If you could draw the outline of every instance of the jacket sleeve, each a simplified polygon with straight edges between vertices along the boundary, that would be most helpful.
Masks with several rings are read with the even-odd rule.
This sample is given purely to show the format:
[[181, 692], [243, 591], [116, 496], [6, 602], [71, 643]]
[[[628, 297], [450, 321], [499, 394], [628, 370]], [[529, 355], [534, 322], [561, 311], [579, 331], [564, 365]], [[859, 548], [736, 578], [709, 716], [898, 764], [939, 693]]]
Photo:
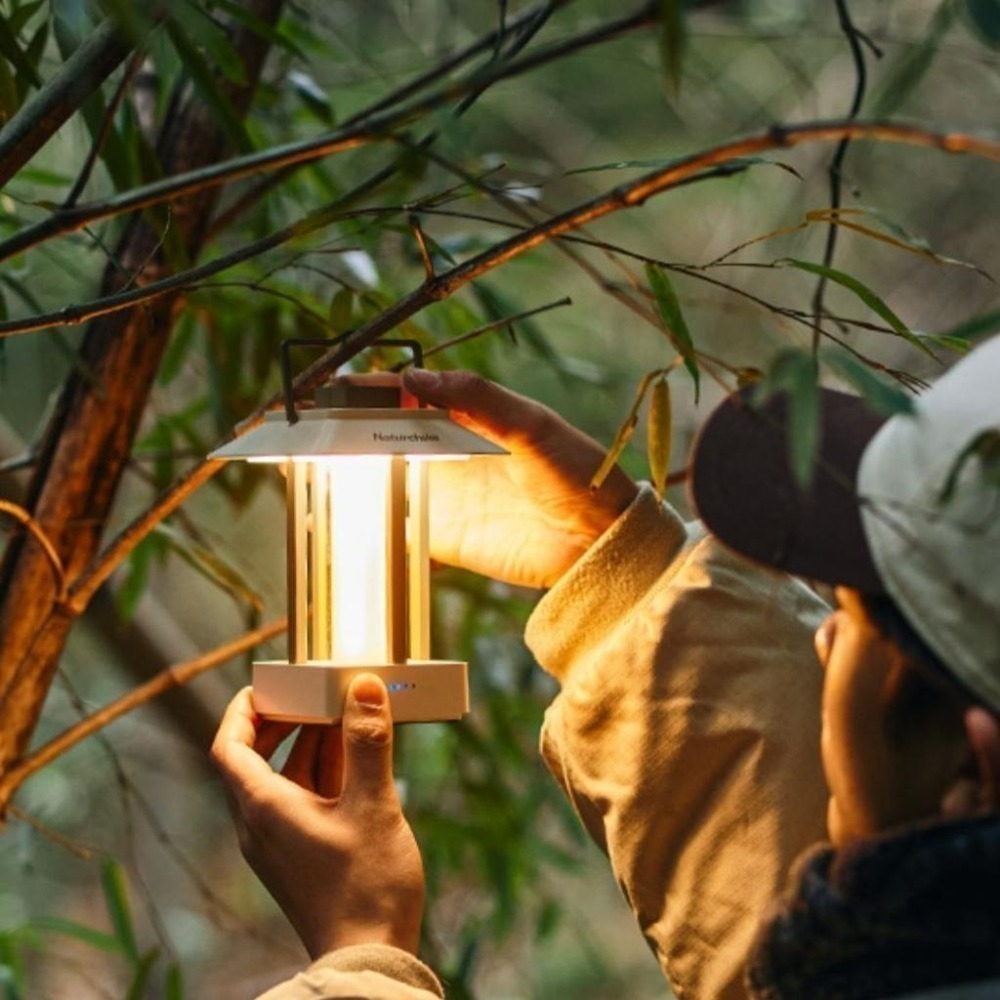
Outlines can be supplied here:
[[759, 916], [781, 889], [794, 856], [823, 837], [827, 794], [819, 760], [821, 671], [812, 648], [812, 633], [829, 609], [809, 589], [791, 578], [755, 567], [724, 549], [696, 526], [688, 527], [646, 487], [631, 507], [543, 599], [529, 621], [526, 639], [537, 659], [561, 683], [561, 692], [547, 712], [541, 738], [543, 755], [594, 840], [609, 855], [616, 878], [676, 994], [684, 1000], [734, 1000], [745, 997], [743, 969]]
[[444, 995], [440, 982], [430, 969], [409, 953], [386, 945], [359, 945], [344, 948], [324, 955], [299, 974], [260, 995], [256, 1000], [442, 1000]]

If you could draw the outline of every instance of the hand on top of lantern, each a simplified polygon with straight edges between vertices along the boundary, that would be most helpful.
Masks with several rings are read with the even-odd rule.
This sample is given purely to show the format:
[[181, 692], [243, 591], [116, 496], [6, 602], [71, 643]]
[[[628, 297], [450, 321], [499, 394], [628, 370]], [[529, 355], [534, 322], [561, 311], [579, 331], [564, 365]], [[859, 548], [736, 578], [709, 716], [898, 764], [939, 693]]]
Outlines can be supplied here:
[[543, 405], [502, 388], [473, 373], [464, 371], [436, 372], [409, 368], [403, 377], [407, 389], [422, 401], [450, 410], [455, 421], [507, 448], [511, 455], [503, 460], [472, 458], [465, 462], [435, 463], [431, 472], [431, 550], [433, 558], [521, 586], [551, 587], [634, 500], [638, 486], [616, 465], [599, 490], [590, 490], [590, 480], [601, 464], [605, 449]]
[[353, 681], [346, 700], [342, 726], [303, 726], [280, 775], [266, 761], [295, 727], [264, 719], [254, 712], [249, 687], [239, 692], [228, 708], [212, 747], [212, 756], [229, 790], [243, 855], [277, 901], [314, 959], [334, 949], [357, 944], [390, 944], [415, 954], [418, 948], [425, 889], [423, 869], [418, 847], [400, 806], [392, 775], [392, 725], [385, 686], [376, 676], [362, 675]]

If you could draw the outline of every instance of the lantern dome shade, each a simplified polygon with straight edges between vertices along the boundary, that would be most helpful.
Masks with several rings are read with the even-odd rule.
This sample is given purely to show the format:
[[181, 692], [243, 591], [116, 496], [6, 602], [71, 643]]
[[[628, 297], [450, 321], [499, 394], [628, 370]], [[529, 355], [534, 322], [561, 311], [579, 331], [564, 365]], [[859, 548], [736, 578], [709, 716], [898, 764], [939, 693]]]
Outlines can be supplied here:
[[357, 409], [325, 408], [299, 411], [299, 421], [290, 425], [283, 411], [270, 411], [256, 428], [211, 452], [210, 458], [224, 460], [238, 459], [279, 462], [342, 455], [405, 455], [447, 458], [474, 455], [506, 455], [506, 450], [454, 422], [444, 410], [431, 409], [367, 408]]

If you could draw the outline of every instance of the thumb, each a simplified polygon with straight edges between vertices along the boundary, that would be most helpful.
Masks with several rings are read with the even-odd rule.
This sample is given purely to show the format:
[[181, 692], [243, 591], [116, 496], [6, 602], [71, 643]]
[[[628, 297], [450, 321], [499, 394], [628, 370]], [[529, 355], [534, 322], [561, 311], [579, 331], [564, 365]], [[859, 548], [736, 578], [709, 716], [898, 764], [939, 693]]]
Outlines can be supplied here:
[[343, 797], [357, 799], [379, 799], [390, 793], [395, 796], [392, 767], [393, 727], [386, 688], [381, 679], [373, 674], [361, 674], [352, 681], [346, 697], [342, 722], [344, 757]]

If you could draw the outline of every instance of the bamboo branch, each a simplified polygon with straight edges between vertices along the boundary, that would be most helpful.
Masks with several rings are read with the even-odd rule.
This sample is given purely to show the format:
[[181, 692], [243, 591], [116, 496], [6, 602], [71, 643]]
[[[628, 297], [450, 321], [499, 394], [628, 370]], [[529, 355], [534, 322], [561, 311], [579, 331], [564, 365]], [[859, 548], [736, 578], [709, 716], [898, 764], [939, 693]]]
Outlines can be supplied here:
[[93, 32], [34, 96], [24, 103], [0, 132], [0, 187], [5, 186], [45, 143], [79, 108], [128, 55], [131, 50], [130, 44], [119, 35], [113, 23], [108, 19]]
[[[778, 126], [689, 156], [623, 185], [535, 226], [433, 278], [388, 310], [386, 315], [396, 317], [396, 309], [403, 310], [390, 326], [382, 326], [378, 317], [369, 322], [380, 327], [374, 338], [433, 302], [442, 300], [476, 277], [572, 229], [579, 228], [615, 211], [639, 206], [647, 199], [702, 175], [718, 176], [718, 168], [730, 161], [779, 148], [788, 148], [815, 141], [831, 141], [849, 138], [901, 143], [1000, 160], [1000, 141], [966, 133], [941, 131], [888, 121], [858, 122], [848, 118], [789, 126]], [[305, 235], [336, 221], [377, 210], [338, 214], [327, 207], [288, 227], [221, 258], [136, 289], [42, 315], [0, 323], [0, 338], [85, 321], [92, 318], [117, 312], [189, 286], [299, 236]], [[345, 341], [339, 364], [372, 342], [361, 337], [366, 325]], [[322, 359], [306, 370], [318, 377]]]
[[647, 0], [637, 12], [561, 42], [550, 45], [520, 59], [503, 63], [488, 71], [474, 73], [465, 81], [448, 85], [397, 110], [372, 115], [357, 124], [336, 129], [321, 136], [222, 161], [199, 169], [178, 173], [99, 202], [78, 205], [67, 211], [58, 210], [45, 219], [0, 242], [0, 262], [53, 237], [78, 230], [93, 222], [146, 208], [180, 196], [199, 192], [256, 174], [290, 165], [310, 162], [358, 146], [390, 139], [395, 131], [440, 107], [506, 79], [512, 78], [631, 30], [656, 23], [660, 2]]
[[[385, 333], [434, 302], [446, 298], [467, 283], [542, 243], [618, 210], [641, 205], [647, 199], [672, 188], [703, 171], [740, 157], [815, 141], [832, 141], [848, 136], [937, 148], [950, 153], [968, 153], [1000, 161], [1000, 142], [961, 133], [949, 133], [883, 122], [863, 123], [840, 120], [770, 129], [684, 158], [667, 167], [645, 175], [502, 242], [428, 281], [362, 326], [302, 372], [292, 384], [297, 396], [317, 386], [326, 376]], [[222, 468], [223, 462], [207, 459], [188, 472], [151, 507], [127, 526], [76, 580], [70, 589], [69, 606], [75, 614], [85, 608], [92, 594], [150, 531]], [[240, 424], [239, 434], [260, 423], [267, 408], [280, 402], [276, 395]]]
[[25, 780], [89, 736], [99, 731], [120, 717], [152, 700], [167, 691], [187, 683], [199, 675], [217, 667], [267, 641], [276, 637], [285, 631], [288, 621], [283, 618], [260, 627], [193, 659], [173, 666], [163, 671], [149, 681], [134, 688], [118, 699], [86, 717], [21, 760], [5, 774], [0, 784], [0, 817], [13, 795]]

